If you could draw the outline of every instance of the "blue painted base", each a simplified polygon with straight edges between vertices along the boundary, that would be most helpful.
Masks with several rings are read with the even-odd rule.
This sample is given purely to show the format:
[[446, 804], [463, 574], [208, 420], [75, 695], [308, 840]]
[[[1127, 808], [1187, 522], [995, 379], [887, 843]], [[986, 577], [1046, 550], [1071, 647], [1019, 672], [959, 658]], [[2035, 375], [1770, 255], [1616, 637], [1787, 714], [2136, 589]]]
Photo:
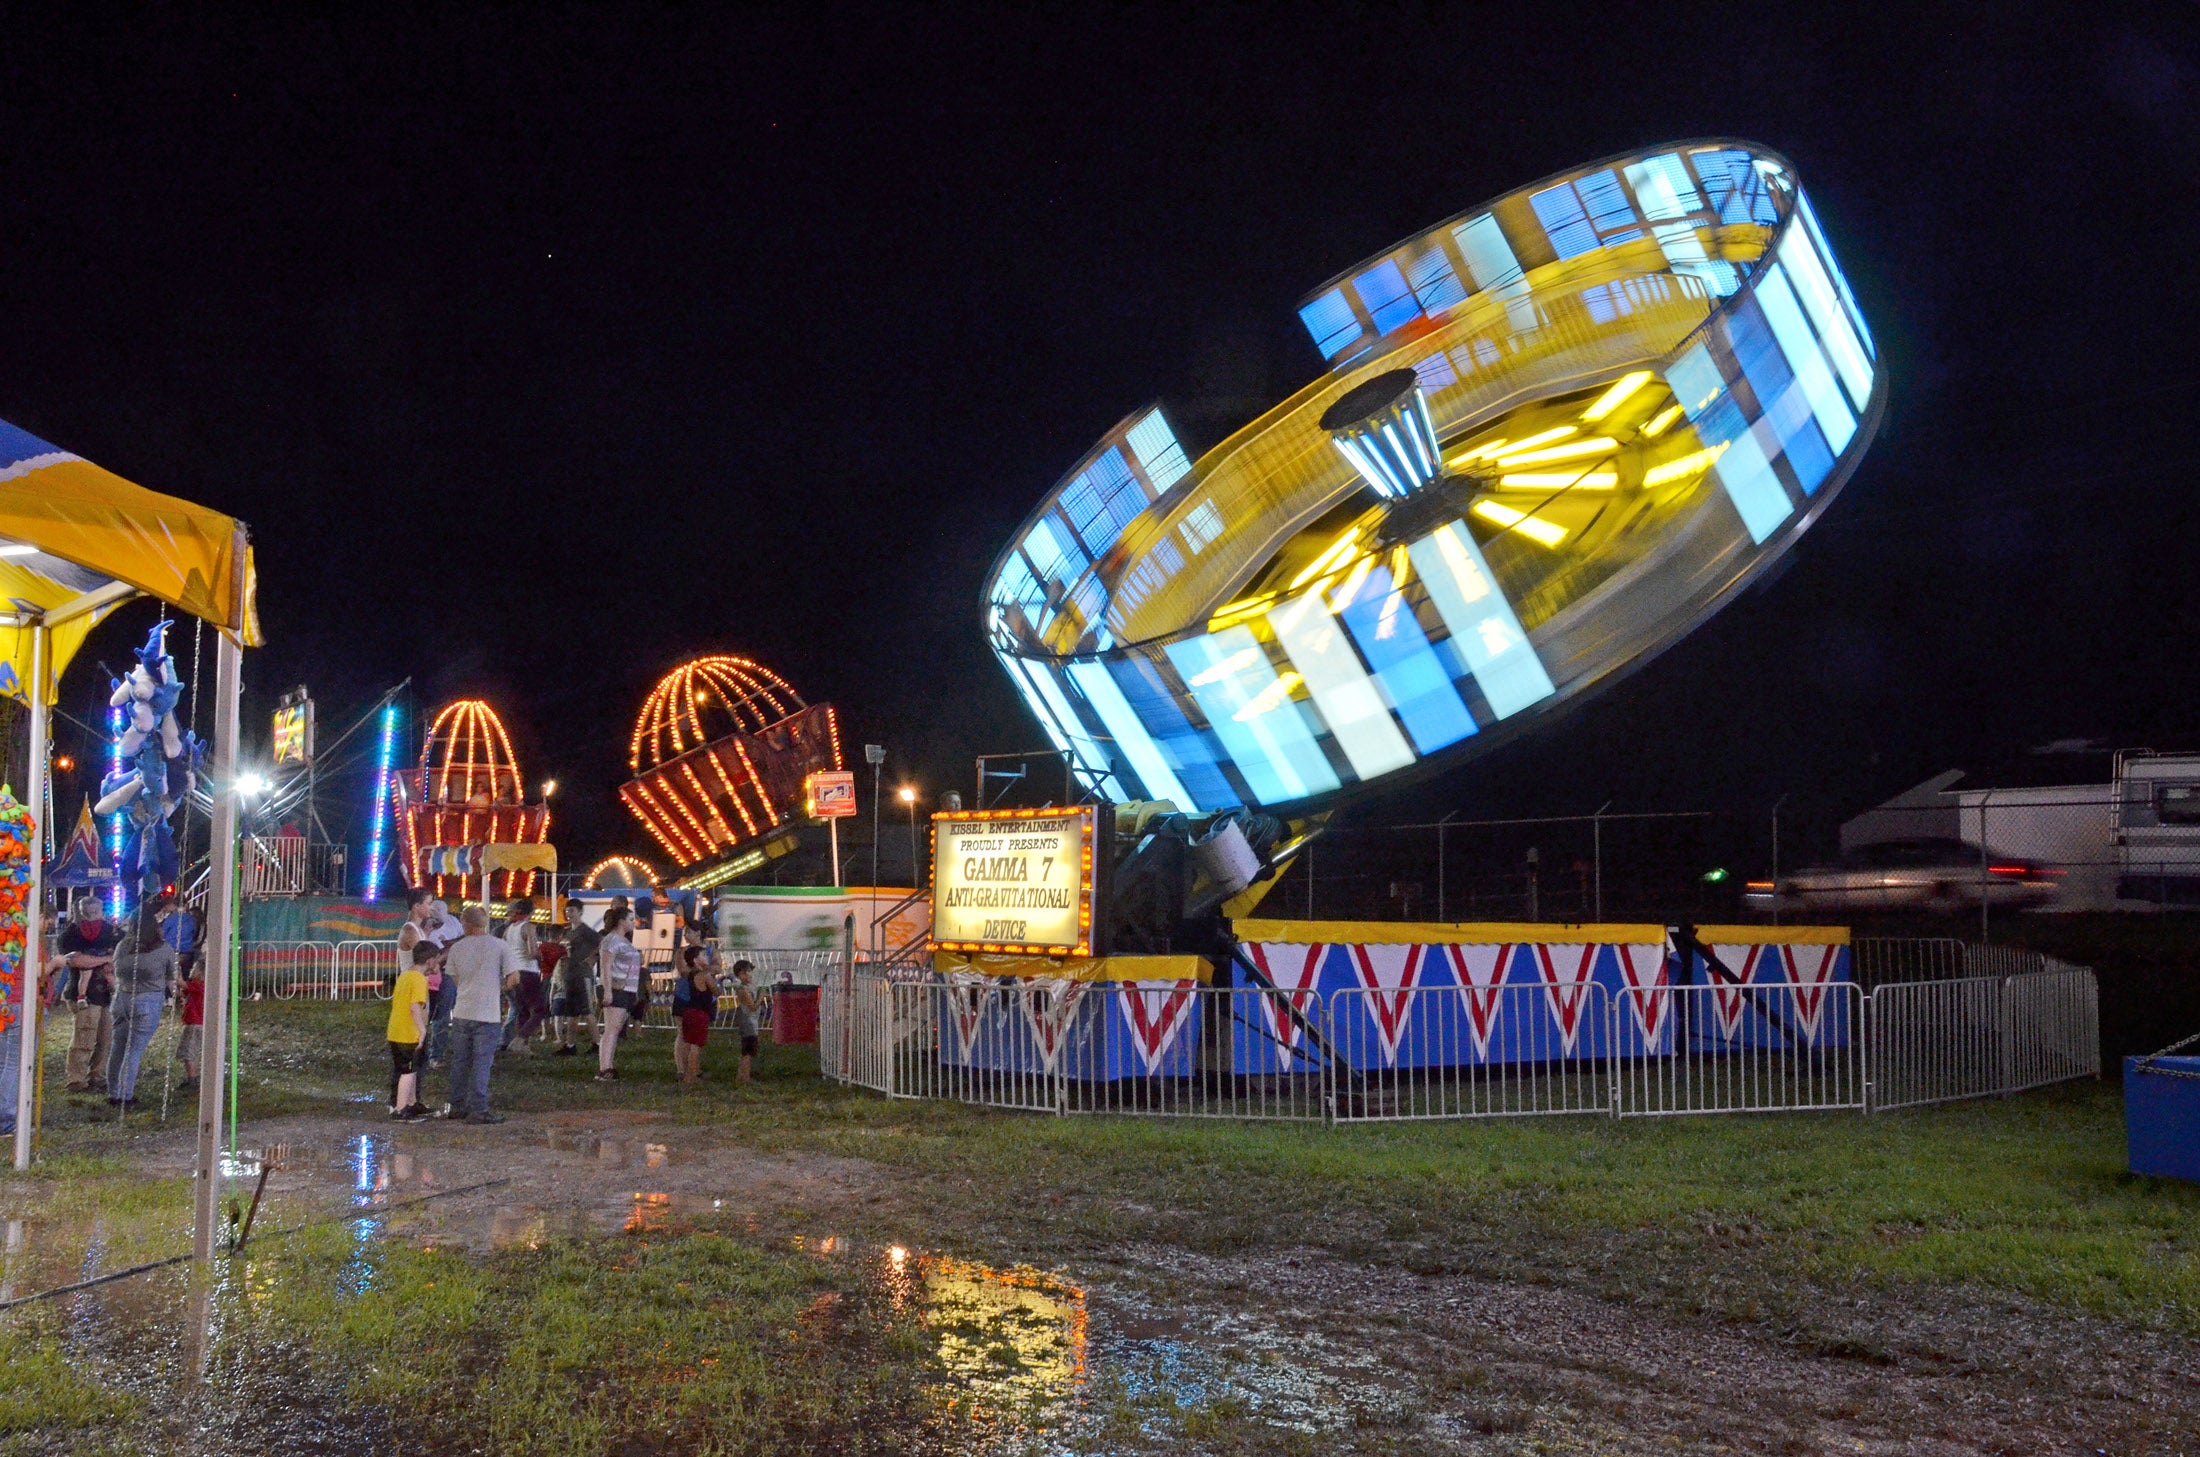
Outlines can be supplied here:
[[[2168, 1057], [2156, 1059], [2149, 1070], [2139, 1069], [2140, 1058], [2125, 1059], [2124, 1082], [2129, 1167], [2133, 1173], [2177, 1178], [2200, 1183], [2200, 1057]], [[2171, 1070], [2186, 1076], [2166, 1076]]]

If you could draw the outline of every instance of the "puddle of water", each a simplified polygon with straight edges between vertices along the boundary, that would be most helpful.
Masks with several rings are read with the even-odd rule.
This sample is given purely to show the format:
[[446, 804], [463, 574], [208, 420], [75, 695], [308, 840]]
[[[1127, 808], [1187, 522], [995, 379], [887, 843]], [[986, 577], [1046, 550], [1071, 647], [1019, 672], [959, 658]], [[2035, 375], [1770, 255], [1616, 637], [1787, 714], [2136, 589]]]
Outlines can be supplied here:
[[[1227, 1401], [1259, 1422], [1317, 1435], [1345, 1430], [1372, 1412], [1407, 1412], [1413, 1394], [1369, 1352], [1337, 1345], [1304, 1322], [1212, 1309], [1163, 1310], [1131, 1289], [1081, 1284], [1064, 1275], [1025, 1267], [997, 1267], [940, 1253], [825, 1234], [783, 1237], [807, 1257], [840, 1265], [921, 1330], [940, 1371], [934, 1400], [978, 1433], [973, 1449], [1065, 1453], [1128, 1430], [1165, 1442], [1185, 1412]], [[187, 1270], [165, 1271], [64, 1298], [69, 1345], [104, 1370], [206, 1371], [207, 1380], [185, 1406], [194, 1437], [226, 1446], [329, 1453], [389, 1450], [357, 1421], [268, 1376], [265, 1350], [244, 1361], [245, 1342], [224, 1342], [224, 1327], [251, 1296], [251, 1266], [228, 1267], [211, 1296], [193, 1297]], [[270, 1166], [269, 1197], [304, 1201], [261, 1211], [262, 1229], [327, 1212], [331, 1193], [349, 1208], [354, 1253], [342, 1279], [355, 1293], [370, 1287], [389, 1206], [470, 1182], [453, 1152], [402, 1148], [391, 1133], [376, 1131], [319, 1147], [278, 1145], [239, 1151], [224, 1167], [245, 1199], [263, 1166]], [[642, 1187], [597, 1204], [553, 1206], [479, 1199], [421, 1205], [429, 1244], [484, 1253], [594, 1235], [671, 1233], [698, 1226], [766, 1236], [742, 1199]], [[66, 1231], [30, 1215], [0, 1225], [0, 1296], [51, 1287], [128, 1263], [111, 1249], [108, 1224], [96, 1218]], [[603, 1167], [645, 1170], [687, 1161], [668, 1143], [592, 1130], [550, 1129], [545, 1145]]]
[[946, 1376], [937, 1394], [998, 1444], [1026, 1452], [1065, 1453], [1087, 1445], [1107, 1424], [1128, 1422], [1153, 1441], [1167, 1438], [1173, 1416], [1228, 1400], [1263, 1422], [1315, 1435], [1346, 1430], [1375, 1410], [1403, 1416], [1411, 1398], [1373, 1355], [1348, 1352], [1312, 1333], [1280, 1329], [1271, 1318], [1196, 1311], [1164, 1313], [1129, 1293], [1080, 1284], [1065, 1276], [1028, 1267], [999, 1267], [896, 1245], [877, 1247], [830, 1236], [790, 1236], [792, 1245], [818, 1259], [858, 1261], [897, 1311], [915, 1311]]
[[551, 1127], [543, 1131], [542, 1142], [547, 1148], [579, 1154], [605, 1168], [657, 1168], [692, 1162], [693, 1153], [663, 1141], [653, 1141], [643, 1137], [603, 1133], [592, 1130], [573, 1130]]

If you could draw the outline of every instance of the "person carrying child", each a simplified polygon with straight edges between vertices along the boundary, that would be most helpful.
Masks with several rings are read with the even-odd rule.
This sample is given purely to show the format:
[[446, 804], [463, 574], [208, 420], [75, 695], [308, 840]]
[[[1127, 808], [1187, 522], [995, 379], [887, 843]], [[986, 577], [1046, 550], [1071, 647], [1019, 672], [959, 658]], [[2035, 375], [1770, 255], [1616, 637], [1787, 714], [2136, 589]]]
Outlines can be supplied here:
[[398, 1121], [418, 1121], [430, 1115], [418, 1096], [419, 1058], [429, 1025], [427, 974], [441, 970], [443, 949], [432, 941], [422, 939], [412, 947], [412, 964], [400, 971], [393, 984], [390, 1013], [386, 1030], [392, 1062], [390, 1117]]
[[715, 977], [693, 946], [683, 949], [681, 989], [685, 994], [678, 1001], [679, 1036], [675, 1046], [676, 1073], [682, 1083], [692, 1084], [701, 1081], [701, 1055], [717, 1005], [718, 991]]

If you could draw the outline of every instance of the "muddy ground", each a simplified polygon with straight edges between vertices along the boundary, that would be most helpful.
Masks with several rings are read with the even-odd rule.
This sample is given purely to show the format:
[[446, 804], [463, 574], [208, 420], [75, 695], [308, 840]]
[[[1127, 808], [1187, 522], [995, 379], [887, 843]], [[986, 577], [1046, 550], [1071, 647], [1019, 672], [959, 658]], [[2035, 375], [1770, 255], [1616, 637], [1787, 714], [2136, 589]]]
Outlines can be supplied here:
[[[395, 1126], [365, 1115], [271, 1119], [248, 1130], [246, 1145], [278, 1150], [263, 1227], [402, 1204], [389, 1236], [483, 1250], [560, 1235], [707, 1226], [800, 1245], [818, 1258], [863, 1262], [884, 1282], [922, 1268], [943, 1324], [1021, 1351], [1008, 1373], [942, 1343], [951, 1378], [994, 1400], [1038, 1405], [1052, 1416], [1017, 1430], [1014, 1443], [1044, 1450], [1131, 1450], [1148, 1444], [1120, 1411], [1239, 1411], [1319, 1450], [1596, 1453], [1742, 1452], [1911, 1454], [2200, 1453], [2200, 1346], [2187, 1339], [1961, 1288], [1791, 1286], [1780, 1303], [1717, 1299], [1725, 1274], [1699, 1244], [1681, 1266], [1617, 1244], [1564, 1251], [1518, 1249], [1499, 1231], [1463, 1231], [1457, 1241], [1397, 1243], [1375, 1231], [1323, 1230], [1324, 1243], [1213, 1250], [1185, 1243], [1077, 1241], [1067, 1258], [1047, 1259], [1044, 1210], [957, 1219], [925, 1176], [851, 1158], [760, 1152], [710, 1128], [610, 1111], [514, 1115], [503, 1127]], [[187, 1172], [187, 1133], [148, 1136], [134, 1148], [147, 1171]], [[1710, 1292], [1697, 1316], [1677, 1317], [1674, 1290]], [[1179, 1430], [1163, 1449], [1193, 1450]]]

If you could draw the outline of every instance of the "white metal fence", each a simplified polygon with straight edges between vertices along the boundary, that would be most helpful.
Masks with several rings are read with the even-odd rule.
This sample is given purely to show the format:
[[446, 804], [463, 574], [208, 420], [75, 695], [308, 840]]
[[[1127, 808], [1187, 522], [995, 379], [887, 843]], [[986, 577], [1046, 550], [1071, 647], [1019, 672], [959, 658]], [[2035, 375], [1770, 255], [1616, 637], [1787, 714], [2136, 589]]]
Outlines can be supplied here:
[[2097, 991], [2093, 974], [2084, 968], [2059, 967], [2016, 974], [1891, 984], [1878, 987], [1869, 1000], [1872, 1107], [1884, 1109], [2014, 1092], [2062, 1080], [2099, 1074]]
[[1342, 1122], [1577, 1114], [1625, 1116], [1884, 1108], [2005, 1093], [2100, 1073], [2094, 975], [2034, 957], [2015, 974], [1886, 982], [1868, 994], [1855, 982], [1655, 987], [1612, 993], [1597, 983], [1304, 990], [1006, 980], [846, 972], [827, 979], [820, 1001], [820, 1068], [826, 1077], [898, 1098], [944, 1100], [1031, 1111]]

